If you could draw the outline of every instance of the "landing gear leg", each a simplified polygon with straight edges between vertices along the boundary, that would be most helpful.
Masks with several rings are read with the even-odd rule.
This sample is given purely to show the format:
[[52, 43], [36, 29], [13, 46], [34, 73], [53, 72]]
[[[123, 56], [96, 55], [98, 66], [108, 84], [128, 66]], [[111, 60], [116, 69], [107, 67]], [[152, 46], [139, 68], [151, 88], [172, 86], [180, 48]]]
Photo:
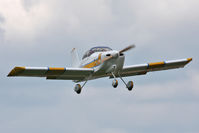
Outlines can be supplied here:
[[133, 81], [129, 81], [127, 84], [120, 75], [118, 72], [119, 77], [123, 82], [126, 86], [126, 87], [130, 92], [132, 90], [134, 86]]
[[83, 87], [84, 87], [88, 80], [86, 80], [82, 86], [80, 84], [76, 84], [74, 90], [77, 94], [80, 94]]
[[114, 78], [113, 83], [112, 81], [112, 85], [115, 89], [118, 85], [118, 81], [115, 76], [113, 72], [112, 73], [112, 74]]

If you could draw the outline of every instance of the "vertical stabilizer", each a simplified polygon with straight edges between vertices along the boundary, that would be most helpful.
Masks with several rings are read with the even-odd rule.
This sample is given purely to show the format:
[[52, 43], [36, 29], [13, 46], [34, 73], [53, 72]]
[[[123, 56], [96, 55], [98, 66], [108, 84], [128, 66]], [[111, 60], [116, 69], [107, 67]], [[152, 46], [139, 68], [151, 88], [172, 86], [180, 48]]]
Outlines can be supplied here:
[[80, 63], [79, 57], [77, 52], [75, 48], [73, 48], [71, 52], [71, 54], [72, 60], [71, 58], [72, 62], [72, 67], [76, 68], [79, 67]]

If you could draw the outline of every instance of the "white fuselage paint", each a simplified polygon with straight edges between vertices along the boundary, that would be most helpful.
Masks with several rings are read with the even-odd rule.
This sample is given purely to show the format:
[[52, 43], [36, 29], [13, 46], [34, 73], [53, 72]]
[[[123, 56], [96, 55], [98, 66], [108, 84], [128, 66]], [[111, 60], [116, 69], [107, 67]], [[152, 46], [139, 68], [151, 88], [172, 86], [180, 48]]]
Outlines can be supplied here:
[[[94, 69], [94, 73], [91, 75], [89, 79], [93, 79], [106, 76], [111, 74], [111, 72], [116, 73], [117, 73], [123, 69], [123, 68], [125, 57], [123, 54], [121, 56], [118, 51], [114, 50], [111, 51], [102, 52], [98, 52], [94, 53], [93, 54], [86, 58], [81, 61], [80, 67], [83, 68], [86, 66], [88, 66], [87, 68], [92, 68]], [[87, 65], [96, 61], [99, 61], [100, 63], [93, 66], [94, 65], [90, 65], [90, 66]], [[105, 59], [111, 56], [112, 56], [113, 56], [112, 58], [105, 61], [102, 61]], [[109, 55], [109, 56], [106, 55], [110, 54]], [[98, 56], [102, 55], [101, 56], [101, 57]]]

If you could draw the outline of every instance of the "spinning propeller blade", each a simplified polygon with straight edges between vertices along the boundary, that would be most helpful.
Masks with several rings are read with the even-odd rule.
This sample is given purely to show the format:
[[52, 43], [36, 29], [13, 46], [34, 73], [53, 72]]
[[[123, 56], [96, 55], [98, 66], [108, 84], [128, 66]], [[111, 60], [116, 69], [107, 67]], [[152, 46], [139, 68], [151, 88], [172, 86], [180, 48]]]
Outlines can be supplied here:
[[133, 45], [131, 45], [119, 51], [119, 53], [122, 53], [127, 51], [133, 48], [135, 48], [135, 47], [134, 43]]
[[114, 56], [110, 56], [105, 58], [102, 60], [102, 64], [105, 60], [106, 61], [112, 58]]

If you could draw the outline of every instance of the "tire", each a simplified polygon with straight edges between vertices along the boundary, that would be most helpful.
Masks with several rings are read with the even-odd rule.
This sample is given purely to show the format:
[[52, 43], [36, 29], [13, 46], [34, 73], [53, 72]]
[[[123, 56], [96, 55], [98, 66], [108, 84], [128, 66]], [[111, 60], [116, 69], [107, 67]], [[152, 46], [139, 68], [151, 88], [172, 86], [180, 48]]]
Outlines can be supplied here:
[[82, 89], [80, 84], [76, 84], [74, 90], [77, 94], [80, 94], [81, 93], [81, 89]]
[[112, 85], [114, 88], [117, 88], [118, 84], [118, 80], [113, 80]]
[[129, 81], [127, 84], [127, 87], [130, 92], [132, 90], [134, 86], [133, 81]]

